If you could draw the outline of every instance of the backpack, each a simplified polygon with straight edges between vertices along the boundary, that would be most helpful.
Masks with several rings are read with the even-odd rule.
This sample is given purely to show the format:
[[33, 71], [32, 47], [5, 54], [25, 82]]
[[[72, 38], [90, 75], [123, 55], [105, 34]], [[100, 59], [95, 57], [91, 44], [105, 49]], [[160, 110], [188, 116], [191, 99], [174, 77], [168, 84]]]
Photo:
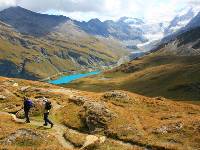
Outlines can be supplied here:
[[33, 106], [33, 102], [31, 100], [27, 100], [26, 103], [27, 107], [32, 108]]
[[50, 110], [52, 107], [52, 106], [51, 102], [47, 101], [49, 102], [46, 102], [45, 107], [46, 110]]

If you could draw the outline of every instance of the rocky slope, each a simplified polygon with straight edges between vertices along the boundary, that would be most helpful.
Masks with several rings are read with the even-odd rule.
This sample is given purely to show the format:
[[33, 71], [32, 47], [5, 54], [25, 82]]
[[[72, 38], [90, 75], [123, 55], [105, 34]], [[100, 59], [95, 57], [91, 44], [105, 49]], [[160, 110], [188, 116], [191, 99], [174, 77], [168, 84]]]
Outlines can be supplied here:
[[[170, 23], [166, 22], [156, 23], [148, 23], [142, 20], [137, 18], [123, 17], [116, 21], [108, 20], [103, 22], [98, 19], [92, 19], [86, 23], [85, 21], [81, 22], [62, 16], [57, 16], [41, 14], [30, 11], [20, 7], [11, 7], [0, 12], [0, 20], [14, 27], [18, 31], [23, 34], [39, 37], [48, 35], [50, 33], [55, 31], [61, 24], [65, 24], [67, 22], [71, 22], [71, 27], [72, 25], [76, 32], [79, 31], [84, 32], [92, 36], [100, 37], [107, 40], [109, 44], [110, 39], [114, 39], [118, 41], [122, 45], [132, 50], [136, 50], [140, 49], [145, 50], [149, 50], [155, 47], [164, 36], [173, 34], [181, 28], [186, 26], [189, 21], [196, 16], [198, 10], [194, 8], [188, 8], [184, 10], [173, 19]], [[70, 32], [69, 30], [65, 30], [65, 32]]]
[[188, 101], [193, 100], [199, 102], [200, 98], [200, 87], [199, 89], [200, 71], [199, 69], [200, 65], [200, 49], [199, 45], [200, 33], [200, 28], [198, 27], [181, 34], [174, 39], [168, 43], [161, 45], [151, 53], [132, 61], [129, 63], [123, 64], [115, 69], [114, 69], [96, 77], [83, 79], [74, 82], [66, 86], [84, 90], [97, 91], [105, 91], [109, 89], [121, 89], [130, 91], [149, 96], [163, 96], [168, 98], [180, 100], [180, 99]]
[[50, 32], [52, 32], [53, 29], [60, 24], [70, 20], [69, 18], [62, 16], [57, 16], [45, 15], [33, 12], [18, 6], [19, 7], [11, 7], [4, 10], [0, 12], [0, 20], [10, 25], [16, 29], [18, 31], [23, 34], [26, 34], [34, 36], [40, 36], [45, 35]]
[[200, 37], [199, 35], [200, 31], [200, 27], [198, 27], [190, 30], [179, 35], [172, 39], [171, 40], [170, 42], [163, 44], [162, 44], [157, 48], [154, 50], [153, 51], [161, 54], [161, 53], [165, 55], [170, 54], [181, 56], [191, 56], [200, 55], [200, 45], [199, 41]]
[[188, 12], [185, 14], [183, 14], [179, 16], [175, 17], [176, 18], [172, 21], [172, 25], [173, 23], [175, 27], [172, 26], [172, 29], [169, 28], [169, 32], [171, 30], [173, 31], [174, 29], [174, 32], [171, 32], [171, 34], [166, 35], [161, 41], [158, 45], [169, 43], [169, 42], [175, 40], [178, 36], [182, 36], [180, 35], [190, 31], [191, 30], [199, 27], [200, 25], [200, 8], [189, 8]]
[[0, 19], [1, 21], [13, 26], [16, 29], [21, 33], [36, 36], [42, 36], [47, 34], [51, 32], [57, 26], [70, 20], [71, 21], [81, 30], [91, 35], [99, 35], [97, 36], [107, 37], [111, 36], [119, 40], [130, 40], [135, 39], [140, 37], [142, 33], [135, 29], [135, 32], [133, 29], [131, 30], [130, 26], [122, 21], [119, 20], [118, 22], [110, 21], [101, 22], [99, 19], [91, 19], [90, 21], [86, 22], [81, 22], [62, 16], [57, 16], [42, 14], [36, 13], [21, 7], [10, 7], [0, 12]]
[[[142, 19], [136, 18], [127, 17], [123, 17], [116, 21], [110, 20], [103, 21], [103, 22], [98, 19], [92, 19], [88, 22], [84, 21], [82, 22], [70, 19], [70, 18], [62, 16], [57, 16], [41, 14], [30, 11], [20, 7], [11, 7], [0, 12], [0, 20], [8, 24], [13, 26], [15, 29], [21, 33], [30, 35], [35, 36], [43, 36], [53, 31], [55, 27], [56, 27], [63, 23], [70, 21], [82, 31], [83, 31], [90, 35], [109, 39], [111, 38], [120, 41], [122, 45], [133, 50], [143, 49], [144, 50], [150, 50], [152, 47], [152, 43], [158, 43], [164, 36], [172, 34], [177, 31], [181, 28], [186, 26], [188, 22], [196, 16], [198, 9], [192, 8], [187, 8], [183, 10], [170, 22], [150, 23], [147, 22]], [[143, 44], [147, 45], [144, 48]]]
[[166, 28], [164, 33], [166, 34], [164, 35], [169, 35], [174, 33], [181, 29], [182, 28], [186, 27], [191, 20], [195, 18], [198, 13], [199, 13], [200, 9], [195, 7], [194, 7], [189, 6], [185, 8], [180, 11], [176, 17], [175, 15], [175, 18], [170, 22], [168, 27]]
[[37, 79], [46, 78], [50, 76], [59, 74], [63, 72], [66, 73], [73, 71], [93, 69], [92, 70], [98, 69], [102, 69], [107, 66], [115, 64], [121, 57], [128, 54], [128, 50], [124, 49], [119, 43], [113, 40], [101, 39], [95, 38], [80, 30], [70, 21], [66, 22], [61, 24], [54, 28], [52, 32], [48, 33], [44, 36], [37, 37], [28, 35], [25, 35], [18, 32], [13, 27], [2, 22], [0, 22], [0, 64], [0, 75], [4, 76], [15, 77], [19, 77], [29, 79]]
[[[161, 97], [150, 98], [132, 93], [121, 91], [108, 91], [104, 93], [100, 93], [84, 92], [71, 89], [62, 88], [44, 83], [16, 79], [0, 78], [0, 112], [1, 127], [0, 134], [0, 148], [11, 148], [15, 147], [20, 149], [27, 148], [31, 146], [35, 148], [43, 148], [47, 146], [46, 140], [52, 140], [48, 145], [49, 149], [57, 148], [58, 149], [72, 149], [76, 148], [102, 150], [106, 150], [111, 149], [120, 150], [137, 149], [135, 150], [150, 149], [196, 149], [200, 148], [199, 142], [199, 123], [200, 107], [193, 105], [179, 102], [175, 102]], [[40, 103], [44, 96], [50, 99], [53, 104], [53, 108], [51, 116], [56, 126], [52, 129], [41, 127], [42, 121]], [[23, 118], [23, 113], [19, 116], [22, 103], [22, 99], [24, 95], [28, 96], [34, 100], [36, 107], [32, 112], [31, 119], [31, 124], [22, 124], [23, 120], [14, 117], [8, 113], [16, 114], [18, 117]]]

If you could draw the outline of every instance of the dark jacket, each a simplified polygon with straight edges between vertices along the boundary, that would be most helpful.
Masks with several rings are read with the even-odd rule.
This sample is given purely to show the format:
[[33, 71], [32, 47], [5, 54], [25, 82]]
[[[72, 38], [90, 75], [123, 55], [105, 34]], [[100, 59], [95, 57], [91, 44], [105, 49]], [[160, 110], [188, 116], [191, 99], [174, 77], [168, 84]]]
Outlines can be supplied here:
[[29, 111], [32, 106], [33, 108], [33, 104], [32, 101], [27, 99], [27, 100], [24, 101], [24, 109], [25, 111]]

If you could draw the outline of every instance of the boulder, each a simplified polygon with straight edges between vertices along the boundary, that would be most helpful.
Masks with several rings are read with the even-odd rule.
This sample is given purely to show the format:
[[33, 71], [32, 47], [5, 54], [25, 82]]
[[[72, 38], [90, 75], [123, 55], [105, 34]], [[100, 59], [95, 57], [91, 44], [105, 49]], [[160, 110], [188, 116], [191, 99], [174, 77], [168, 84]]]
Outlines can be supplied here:
[[160, 97], [155, 97], [154, 99], [159, 101], [163, 101], [167, 100], [163, 97], [159, 96]]
[[159, 128], [156, 128], [154, 131], [154, 133], [159, 134], [160, 133], [161, 134], [172, 133], [177, 132], [182, 129], [184, 125], [182, 124], [184, 123], [178, 122], [177, 123], [173, 123], [165, 125], [163, 125]]
[[111, 119], [115, 116], [114, 115], [110, 110], [106, 108], [104, 104], [98, 102], [94, 102], [88, 101], [89, 102], [85, 102], [83, 106], [84, 108], [84, 110], [82, 114], [80, 115], [82, 120], [83, 120], [87, 127], [90, 133], [91, 132], [96, 132], [101, 131], [106, 129], [109, 122], [113, 120]]
[[73, 96], [69, 98], [69, 102], [73, 102], [75, 104], [79, 106], [81, 106], [87, 101], [89, 100], [82, 96]]
[[2, 95], [0, 95], [0, 100], [5, 100], [6, 98], [6, 96]]
[[28, 88], [29, 90], [30, 86], [23, 86], [25, 87], [21, 87], [20, 91], [22, 92], [26, 92]]
[[18, 83], [14, 83], [13, 86], [14, 87], [18, 87], [20, 85]]
[[96, 149], [97, 146], [98, 148], [98, 146], [106, 141], [106, 137], [105, 136], [99, 137], [98, 137], [94, 135], [88, 135], [86, 138], [86, 140], [84, 144], [81, 149], [88, 149], [86, 150], [92, 149]]
[[75, 146], [76, 147], [82, 147], [84, 144], [86, 140], [87, 135], [83, 133], [77, 132], [75, 132], [71, 130], [66, 130], [66, 134], [65, 132], [64, 135], [63, 135], [65, 139]]
[[42, 140], [43, 140], [43, 136], [40, 134], [31, 130], [27, 129], [20, 129], [15, 132], [9, 135], [0, 141], [0, 143], [2, 143], [4, 145], [10, 145], [15, 144], [21, 142], [32, 142], [30, 143], [38, 142]]
[[107, 92], [101, 97], [106, 101], [111, 101], [109, 100], [116, 101], [126, 103], [130, 102], [130, 98], [125, 92], [117, 91], [109, 91], [111, 92]]

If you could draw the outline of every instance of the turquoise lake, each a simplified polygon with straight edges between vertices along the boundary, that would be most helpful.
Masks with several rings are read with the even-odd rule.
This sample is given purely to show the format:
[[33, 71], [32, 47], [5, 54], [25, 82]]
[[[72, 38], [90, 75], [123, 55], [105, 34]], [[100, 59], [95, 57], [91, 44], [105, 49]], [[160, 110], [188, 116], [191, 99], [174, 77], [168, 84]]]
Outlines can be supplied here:
[[100, 71], [93, 71], [95, 72], [90, 72], [82, 74], [80, 73], [81, 74], [76, 74], [65, 76], [63, 76], [55, 80], [48, 81], [49, 83], [57, 85], [60, 84], [66, 84], [78, 79], [94, 75], [100, 74], [102, 72]]

